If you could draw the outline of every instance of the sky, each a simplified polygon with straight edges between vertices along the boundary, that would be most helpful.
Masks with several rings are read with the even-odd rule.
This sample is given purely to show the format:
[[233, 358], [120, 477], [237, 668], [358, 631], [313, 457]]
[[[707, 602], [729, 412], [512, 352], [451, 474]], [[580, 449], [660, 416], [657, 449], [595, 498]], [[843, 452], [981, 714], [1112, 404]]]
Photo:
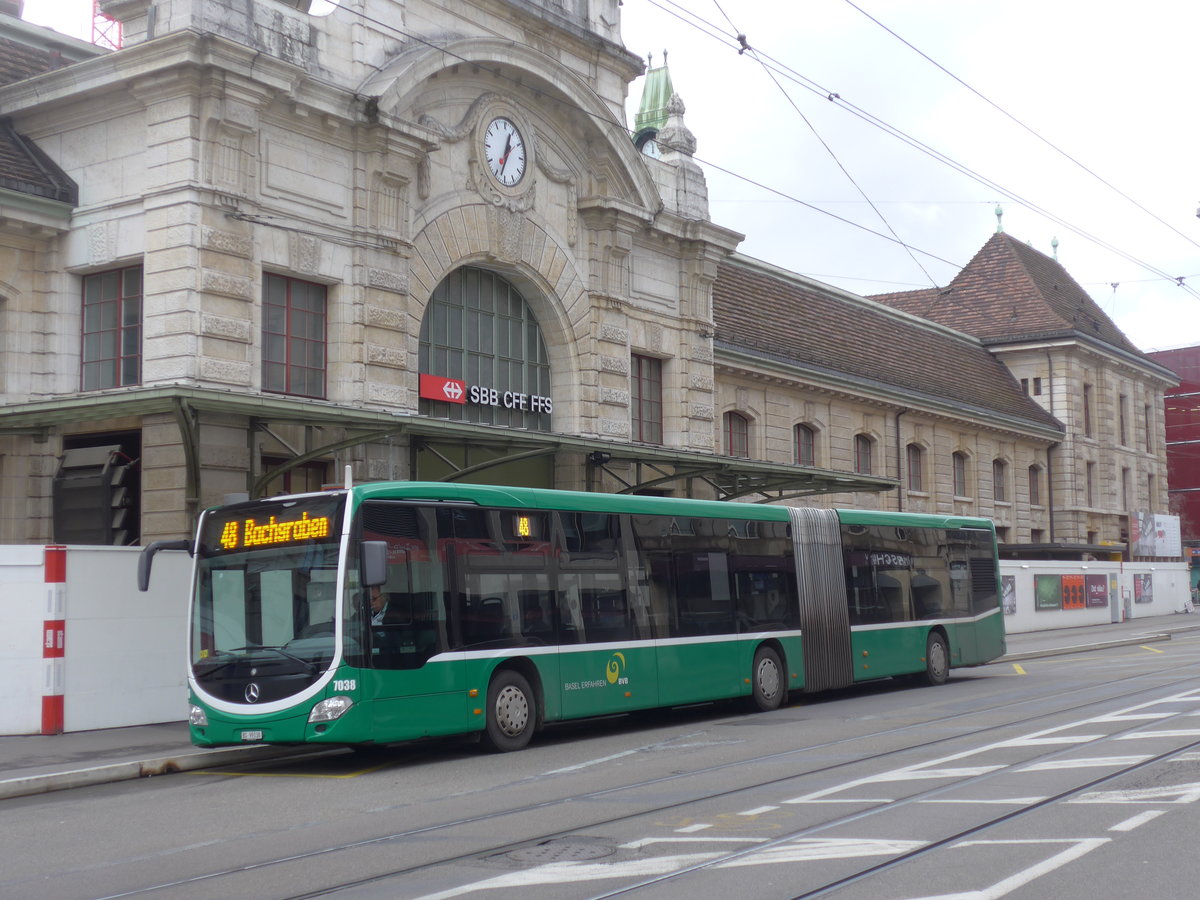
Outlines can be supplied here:
[[[1197, 182], [1200, 117], [1196, 115], [1195, 35], [1200, 32], [1200, 5], [1163, 0], [1118, 5], [1072, 0], [1008, 0], [1003, 4], [947, 0], [622, 0], [622, 33], [627, 48], [661, 66], [665, 49], [673, 84], [686, 106], [685, 121], [698, 140], [696, 156], [706, 174], [713, 222], [747, 235], [740, 252], [862, 295], [946, 285], [996, 231], [999, 205], [1005, 232], [1058, 259], [1134, 343], [1145, 351], [1200, 343], [1200, 186]], [[26, 0], [25, 18], [82, 37], [89, 37], [91, 0]], [[642, 86], [631, 85], [629, 119], [631, 126]], [[749, 49], [739, 53], [739, 32]], [[921, 143], [940, 159], [913, 147]]]

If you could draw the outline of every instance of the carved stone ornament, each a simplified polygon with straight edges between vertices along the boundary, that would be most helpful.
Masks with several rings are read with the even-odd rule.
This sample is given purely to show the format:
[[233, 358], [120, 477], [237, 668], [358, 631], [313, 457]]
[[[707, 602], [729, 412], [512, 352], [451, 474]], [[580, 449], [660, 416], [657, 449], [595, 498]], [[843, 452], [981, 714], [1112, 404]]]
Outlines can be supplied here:
[[547, 155], [541, 152], [541, 145], [536, 132], [532, 135], [534, 147], [534, 157], [537, 169], [553, 183], [567, 186], [568, 198], [566, 206], [567, 218], [567, 241], [569, 246], [575, 246], [578, 229], [578, 194], [577, 181], [573, 172], [567, 169], [561, 169], [551, 166], [547, 159]]
[[[488, 204], [511, 213], [525, 213], [534, 206], [535, 192], [533, 178], [525, 178], [510, 187], [501, 186], [490, 173], [487, 166], [481, 163], [479, 152], [482, 141], [481, 128], [498, 115], [513, 120], [522, 133], [533, 139], [534, 131], [508, 104], [505, 98], [493, 92], [487, 92], [476, 98], [456, 125], [446, 125], [432, 115], [422, 114], [417, 123], [435, 132], [444, 143], [457, 143], [474, 135], [479, 137], [472, 142], [470, 154], [471, 175], [466, 186], [478, 192]], [[539, 169], [538, 154], [531, 141], [530, 150]], [[422, 191], [418, 172], [418, 192]]]
[[668, 119], [663, 128], [658, 132], [657, 140], [661, 147], [667, 150], [676, 152], [689, 157], [694, 155], [697, 147], [697, 142], [694, 134], [684, 123], [685, 106], [679, 94], [675, 92], [668, 101], [666, 108]]

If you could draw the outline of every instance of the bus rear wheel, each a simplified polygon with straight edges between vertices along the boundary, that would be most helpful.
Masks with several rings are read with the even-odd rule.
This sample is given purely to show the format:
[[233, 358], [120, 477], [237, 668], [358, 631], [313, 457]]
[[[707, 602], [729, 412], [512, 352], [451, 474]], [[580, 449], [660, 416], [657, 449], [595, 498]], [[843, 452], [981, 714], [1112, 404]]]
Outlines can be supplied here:
[[752, 699], [756, 708], [761, 711], [771, 711], [777, 709], [782, 705], [786, 692], [783, 668], [778, 654], [772, 647], [762, 646], [756, 651], [752, 668]]
[[948, 681], [950, 665], [950, 657], [948, 645], [945, 637], [939, 632], [932, 632], [927, 636], [926, 661], [926, 670], [923, 676], [917, 676], [924, 683], [931, 686], [943, 685]]
[[523, 749], [531, 740], [536, 724], [536, 699], [527, 679], [517, 671], [505, 669], [495, 673], [488, 690], [486, 712], [486, 723], [482, 738], [483, 746], [492, 752], [509, 752]]

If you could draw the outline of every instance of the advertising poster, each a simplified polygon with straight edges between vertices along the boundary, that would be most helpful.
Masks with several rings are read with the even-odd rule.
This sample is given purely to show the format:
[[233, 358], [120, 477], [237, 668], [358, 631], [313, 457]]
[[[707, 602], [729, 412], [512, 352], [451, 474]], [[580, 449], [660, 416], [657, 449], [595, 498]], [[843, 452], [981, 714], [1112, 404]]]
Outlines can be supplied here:
[[1130, 517], [1131, 538], [1131, 546], [1134, 556], [1157, 557], [1179, 557], [1182, 553], [1180, 517], [1152, 513], [1145, 511], [1139, 511]]
[[1107, 575], [1089, 575], [1085, 575], [1086, 604], [1088, 608], [1096, 608], [1107, 607], [1109, 600], [1108, 596]]
[[1134, 589], [1134, 601], [1138, 604], [1148, 604], [1153, 602], [1153, 576], [1150, 574], [1135, 574], [1133, 583]]
[[1081, 574], [1070, 574], [1061, 576], [1062, 588], [1062, 608], [1076, 610], [1086, 608], [1085, 591], [1085, 576]]
[[1062, 580], [1060, 575], [1039, 575], [1035, 575], [1035, 609], [1039, 611], [1050, 610], [1057, 610], [1062, 608]]
[[1001, 579], [1001, 594], [1003, 614], [1007, 616], [1016, 614], [1016, 577], [1013, 575], [1004, 575]]

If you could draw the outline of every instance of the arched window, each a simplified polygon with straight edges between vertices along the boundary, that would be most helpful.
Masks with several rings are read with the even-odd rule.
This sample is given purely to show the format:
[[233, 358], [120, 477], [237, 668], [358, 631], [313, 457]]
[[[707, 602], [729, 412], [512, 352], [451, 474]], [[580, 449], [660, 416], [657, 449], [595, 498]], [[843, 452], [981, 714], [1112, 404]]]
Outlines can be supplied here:
[[746, 417], [736, 412], [727, 412], [724, 417], [724, 426], [726, 453], [728, 456], [749, 458], [749, 423]]
[[992, 464], [993, 482], [993, 500], [997, 502], [1008, 502], [1007, 482], [1008, 476], [1008, 468], [1006, 462], [1000, 459], [994, 459]]
[[921, 446], [914, 443], [909, 443], [906, 450], [908, 485], [909, 490], [919, 492], [924, 490], [923, 484], [924, 452]]
[[[422, 321], [419, 350], [419, 366], [421, 377], [419, 413], [432, 417], [541, 431], [551, 430], [552, 393], [549, 361], [538, 323], [524, 298], [510, 282], [491, 271], [465, 266], [449, 274], [434, 291]], [[451, 382], [444, 401], [438, 391]]]
[[952, 459], [953, 483], [953, 492], [955, 496], [963, 497], [968, 496], [967, 487], [967, 458], [966, 454], [959, 452], [954, 452]]
[[806, 424], [797, 424], [794, 429], [795, 445], [795, 462], [800, 465], [807, 466], [814, 466], [816, 462], [815, 443], [816, 431]]
[[873, 450], [873, 440], [866, 434], [857, 434], [854, 440], [854, 471], [859, 474], [872, 474], [873, 466], [872, 454]]

